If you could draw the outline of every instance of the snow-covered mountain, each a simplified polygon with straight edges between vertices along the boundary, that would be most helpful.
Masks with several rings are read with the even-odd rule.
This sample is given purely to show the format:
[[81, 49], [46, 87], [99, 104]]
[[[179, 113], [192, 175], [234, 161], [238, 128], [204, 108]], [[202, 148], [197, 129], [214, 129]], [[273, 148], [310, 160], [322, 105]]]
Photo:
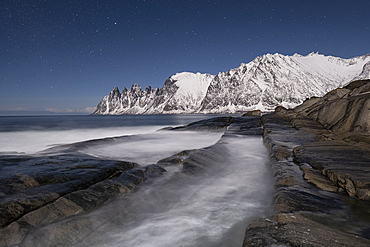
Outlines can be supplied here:
[[294, 107], [301, 103], [307, 98], [314, 96], [319, 97], [336, 88], [341, 87], [355, 79], [370, 79], [370, 54], [349, 59], [344, 59], [331, 56], [326, 56], [316, 53], [312, 53], [306, 56], [296, 54], [292, 56], [286, 56], [279, 54], [268, 54], [257, 57], [248, 64], [241, 63], [239, 67], [225, 72], [221, 72], [215, 75], [185, 72], [173, 75], [166, 80], [163, 87], [153, 89], [149, 86], [143, 91], [136, 83], [129, 89], [124, 88], [121, 94], [116, 86], [99, 104], [94, 114], [151, 114], [192, 113], [231, 113], [259, 109], [263, 111], [272, 111], [278, 104], [288, 108]]
[[149, 86], [144, 91], [136, 84], [132, 85], [131, 89], [124, 88], [121, 94], [116, 86], [109, 95], [105, 96], [102, 101], [98, 104], [97, 108], [94, 114], [147, 114], [170, 113], [184, 113], [197, 112], [200, 108], [201, 103], [205, 96], [209, 86], [214, 77], [213, 75], [196, 73], [183, 72], [172, 76], [166, 80], [163, 87], [153, 89]]

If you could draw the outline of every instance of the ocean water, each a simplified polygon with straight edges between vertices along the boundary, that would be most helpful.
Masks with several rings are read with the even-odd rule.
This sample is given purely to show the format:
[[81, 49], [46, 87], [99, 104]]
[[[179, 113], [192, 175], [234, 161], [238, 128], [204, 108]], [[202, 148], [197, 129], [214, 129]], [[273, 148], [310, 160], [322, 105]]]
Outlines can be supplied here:
[[143, 166], [155, 163], [159, 160], [184, 150], [210, 147], [204, 155], [212, 156], [220, 150], [225, 157], [222, 161], [211, 160], [206, 165], [215, 168], [211, 173], [200, 176], [181, 176], [181, 166], [164, 167], [168, 171], [148, 184], [144, 184], [134, 193], [122, 197], [99, 208], [88, 214], [79, 215], [54, 224], [34, 230], [27, 237], [26, 242], [33, 246], [52, 246], [55, 240], [51, 237], [47, 239], [39, 239], [52, 229], [62, 229], [82, 220], [87, 222], [95, 232], [83, 236], [79, 236], [83, 230], [70, 234], [69, 239], [80, 239], [75, 246], [144, 246], [202, 246], [241, 246], [246, 227], [253, 219], [265, 216], [269, 211], [272, 189], [272, 178], [267, 162], [267, 152], [260, 137], [240, 136], [221, 138], [222, 133], [206, 132], [183, 132], [155, 131], [164, 127], [182, 125], [199, 120], [217, 116], [215, 115], [140, 115], [138, 116], [48, 116], [26, 117], [0, 117], [0, 158], [3, 153], [16, 152], [29, 155], [37, 154], [41, 151], [57, 145], [115, 136], [125, 136], [122, 141], [86, 147], [78, 151], [97, 157], [135, 162]]
[[192, 115], [135, 115], [113, 116], [93, 116], [89, 115], [73, 116], [12, 116], [0, 117], [0, 153], [9, 152], [17, 152], [29, 154], [34, 154], [56, 145], [65, 144], [101, 138], [128, 135], [133, 135], [154, 133], [157, 130], [169, 126], [177, 126], [186, 124], [213, 116], [214, 115], [201, 115], [196, 114]]

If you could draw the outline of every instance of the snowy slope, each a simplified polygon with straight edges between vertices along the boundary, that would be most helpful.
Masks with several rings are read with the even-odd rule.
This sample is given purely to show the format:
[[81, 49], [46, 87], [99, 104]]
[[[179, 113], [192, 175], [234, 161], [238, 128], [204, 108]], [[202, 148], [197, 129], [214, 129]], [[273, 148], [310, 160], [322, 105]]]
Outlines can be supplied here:
[[197, 73], [183, 72], [174, 75], [168, 78], [161, 89], [157, 88], [153, 89], [149, 86], [144, 92], [136, 83], [129, 89], [124, 88], [121, 94], [119, 94], [118, 88], [114, 88], [110, 94], [104, 97], [97, 107], [97, 109], [94, 114], [148, 114], [173, 113], [194, 112], [198, 110], [210, 84], [214, 77], [213, 75]]
[[345, 59], [321, 55], [316, 53], [312, 53], [306, 56], [302, 56], [297, 54], [292, 56], [284, 56], [280, 54], [269, 54], [258, 57], [248, 64], [241, 64], [238, 68], [225, 72], [219, 73], [212, 82], [202, 103], [200, 112], [205, 113], [233, 112], [259, 109], [263, 111], [271, 111], [278, 105], [290, 108], [302, 103], [305, 99], [314, 96], [322, 96], [327, 92], [347, 84], [362, 72], [366, 63], [370, 61], [370, 56], [363, 56], [350, 59]]
[[184, 72], [176, 74], [168, 79], [175, 84], [173, 85], [178, 88], [171, 98], [159, 105], [154, 108], [148, 109], [146, 113], [173, 113], [194, 112], [198, 110], [202, 101], [206, 94], [208, 88], [210, 84], [214, 77], [213, 75], [197, 73]]
[[163, 87], [152, 89], [150, 86], [143, 91], [136, 83], [129, 89], [124, 88], [121, 94], [117, 87], [100, 102], [94, 114], [137, 114], [202, 113], [230, 113], [258, 109], [265, 111], [271, 111], [278, 105], [293, 107], [301, 103], [307, 98], [314, 96], [322, 96], [327, 92], [344, 85], [355, 79], [370, 79], [370, 55], [361, 56], [348, 59], [321, 55], [317, 53], [312, 53], [306, 56], [296, 54], [292, 56], [286, 56], [279, 54], [268, 54], [257, 57], [249, 63], [243, 63], [237, 68], [215, 75], [185, 72], [173, 75], [166, 80]]

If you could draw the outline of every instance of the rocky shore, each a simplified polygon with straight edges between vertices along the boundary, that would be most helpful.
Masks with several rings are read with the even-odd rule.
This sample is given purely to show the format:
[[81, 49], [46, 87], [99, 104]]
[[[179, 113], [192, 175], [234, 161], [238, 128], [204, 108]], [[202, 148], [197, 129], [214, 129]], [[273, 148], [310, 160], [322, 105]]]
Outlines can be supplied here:
[[320, 98], [309, 99], [300, 106], [290, 111], [279, 106], [275, 112], [262, 117], [264, 142], [270, 153], [270, 163], [275, 177], [275, 193], [270, 217], [256, 220], [250, 224], [247, 229], [243, 246], [370, 246], [370, 206], [369, 201], [370, 185], [370, 140], [369, 135], [370, 113], [370, 80], [354, 82], [342, 89], [337, 89]]
[[[148, 186], [171, 167], [181, 167], [170, 179], [167, 186], [183, 186], [189, 183], [194, 183], [193, 178], [207, 178], [217, 171], [218, 175], [224, 169], [225, 157], [229, 157], [228, 150], [224, 145], [227, 138], [239, 135], [262, 136], [262, 130], [259, 116], [249, 117], [220, 117], [192, 123], [186, 126], [165, 129], [160, 131], [208, 131], [225, 132], [216, 144], [202, 149], [186, 150], [172, 156], [164, 158], [155, 164], [143, 167], [131, 162], [108, 160], [103, 160], [79, 153], [78, 151], [88, 145], [107, 144], [125, 140], [125, 136], [88, 141], [60, 146], [47, 150], [37, 157], [21, 156], [3, 156], [1, 161], [4, 168], [1, 179], [1, 191], [4, 191], [0, 201], [2, 224], [0, 231], [0, 246], [91, 246], [94, 241], [94, 233], [102, 230], [108, 222], [114, 222], [118, 212], [114, 209], [105, 214], [93, 213], [102, 206], [107, 205], [115, 199], [134, 192], [144, 184]], [[10, 169], [17, 164], [18, 169]], [[89, 217], [84, 216], [89, 213]], [[110, 231], [115, 229], [106, 229]]]
[[47, 150], [38, 156], [6, 155], [1, 156], [0, 191], [0, 246], [89, 246], [89, 241], [93, 241], [93, 233], [99, 230], [104, 223], [115, 218], [113, 211], [109, 216], [96, 215], [93, 223], [84, 218], [85, 213], [91, 212], [120, 196], [131, 193], [144, 183], [149, 184], [163, 174], [168, 167], [178, 166], [182, 167], [174, 178], [185, 183], [188, 176], [203, 176], [215, 169], [222, 169], [223, 160], [227, 151], [223, 146], [223, 141], [229, 137], [246, 136], [262, 136], [270, 155], [269, 163], [275, 180], [273, 200], [269, 217], [254, 220], [247, 228], [242, 246], [370, 246], [370, 85], [370, 80], [355, 81], [344, 88], [335, 90], [320, 98], [309, 99], [295, 109], [276, 108], [275, 112], [261, 116], [259, 112], [252, 112], [239, 117], [223, 117], [204, 120], [180, 127], [170, 128], [161, 131], [214, 131], [225, 132], [215, 145], [203, 149], [187, 150], [161, 160], [156, 164], [144, 167], [131, 162], [98, 159], [78, 152], [82, 147], [125, 140], [126, 136], [95, 140], [65, 145]]

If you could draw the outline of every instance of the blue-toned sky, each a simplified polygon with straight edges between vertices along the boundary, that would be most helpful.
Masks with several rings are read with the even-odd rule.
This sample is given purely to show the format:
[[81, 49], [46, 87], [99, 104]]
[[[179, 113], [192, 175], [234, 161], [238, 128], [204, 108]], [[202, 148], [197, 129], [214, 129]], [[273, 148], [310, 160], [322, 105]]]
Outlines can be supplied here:
[[225, 0], [214, 1], [194, 0], [127, 0], [123, 1], [113, 0], [0, 0], [0, 115], [57, 112], [89, 112], [107, 94], [116, 86], [122, 89], [137, 83], [143, 88], [148, 86], [161, 87], [168, 77], [178, 72], [186, 71], [216, 74], [236, 67], [242, 62], [248, 62], [260, 55], [277, 52], [286, 55], [297, 53], [305, 55], [313, 51], [323, 54], [347, 58], [370, 53], [370, 36], [369, 23], [370, 1], [365, 0], [347, 1], [338, 0], [318, 1], [285, 0], [280, 1], [254, 0], [245, 1]]

